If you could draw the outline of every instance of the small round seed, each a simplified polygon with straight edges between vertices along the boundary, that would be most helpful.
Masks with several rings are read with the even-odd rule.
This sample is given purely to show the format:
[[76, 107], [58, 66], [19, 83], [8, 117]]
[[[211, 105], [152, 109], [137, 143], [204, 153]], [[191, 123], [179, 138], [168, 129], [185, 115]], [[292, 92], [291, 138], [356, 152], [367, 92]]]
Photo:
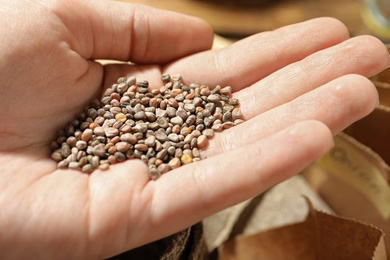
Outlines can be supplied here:
[[76, 146], [78, 150], [83, 150], [87, 148], [87, 143], [85, 141], [79, 140], [81, 141], [77, 141]]
[[182, 125], [184, 123], [182, 118], [180, 116], [176, 116], [176, 117], [171, 118], [170, 122], [174, 125]]
[[126, 134], [122, 134], [120, 138], [121, 140], [130, 144], [136, 144], [138, 140], [137, 137], [129, 133], [124, 133]]
[[203, 148], [207, 146], [209, 142], [207, 138], [208, 137], [204, 135], [200, 135], [197, 140], [197, 144], [199, 148]]
[[79, 162], [73, 161], [68, 164], [68, 168], [71, 169], [75, 170], [80, 168]]
[[126, 156], [121, 152], [116, 152], [115, 151], [114, 156], [117, 162], [121, 162], [126, 160]]
[[104, 136], [105, 134], [105, 132], [103, 128], [99, 126], [99, 127], [94, 128], [93, 132], [94, 132], [95, 135], [100, 136]]
[[119, 152], [125, 153], [130, 147], [130, 144], [126, 142], [122, 142], [124, 141], [120, 142], [119, 142], [115, 144], [116, 150]]
[[209, 102], [216, 103], [220, 101], [221, 101], [221, 99], [220, 95], [215, 94], [211, 94], [213, 95], [209, 95], [207, 98], [208, 103]]
[[179, 140], [179, 138], [177, 134], [173, 133], [172, 133], [168, 135], [168, 139], [173, 142], [178, 142]]
[[146, 152], [148, 150], [148, 146], [145, 144], [136, 144], [134, 147], [135, 149], [142, 152]]
[[169, 164], [169, 165], [172, 169], [176, 169], [181, 166], [181, 162], [179, 158], [175, 157], [174, 158], [170, 160], [168, 164]]
[[100, 144], [98, 145], [93, 148], [93, 154], [100, 157], [104, 157], [106, 152], [104, 148], [104, 145], [102, 144]]
[[230, 95], [232, 92], [232, 88], [231, 86], [227, 86], [225, 87], [220, 89], [220, 94], [223, 95]]
[[98, 168], [101, 170], [106, 171], [104, 170], [108, 170], [109, 166], [109, 164], [107, 163], [104, 163], [100, 164]]
[[188, 164], [192, 162], [192, 158], [191, 156], [187, 154], [183, 154], [181, 158], [181, 163], [184, 165]]
[[154, 147], [156, 143], [156, 137], [152, 135], [150, 136], [149, 137], [145, 139], [145, 145], [147, 145], [149, 147]]
[[86, 142], [90, 140], [93, 134], [93, 131], [90, 129], [85, 129], [82, 134], [81, 136], [81, 140], [85, 141]]
[[59, 152], [55, 151], [57, 152], [53, 152], [51, 156], [51, 158], [58, 162], [62, 161], [63, 157], [62, 154], [58, 151]]
[[202, 135], [204, 135], [208, 138], [210, 138], [214, 136], [214, 131], [211, 129], [206, 129], [202, 131]]

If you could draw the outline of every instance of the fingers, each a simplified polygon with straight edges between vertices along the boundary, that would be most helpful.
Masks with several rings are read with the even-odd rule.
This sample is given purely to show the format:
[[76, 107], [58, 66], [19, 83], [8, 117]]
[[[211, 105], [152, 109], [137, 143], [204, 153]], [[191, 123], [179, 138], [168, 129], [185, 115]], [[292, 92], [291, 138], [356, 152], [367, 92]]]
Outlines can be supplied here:
[[[366, 78], [360, 75], [346, 75], [330, 82], [291, 101], [255, 116], [242, 124], [217, 134], [210, 140], [209, 147], [203, 152], [205, 156], [211, 156], [238, 148], [247, 145], [254, 140], [258, 140], [270, 135], [298, 122], [308, 120], [317, 120], [327, 125], [333, 134], [335, 134], [372, 111], [378, 103], [378, 95], [376, 90], [372, 83]], [[247, 105], [244, 102], [242, 106]]]
[[320, 50], [334, 45], [348, 39], [348, 32], [345, 26], [337, 20], [330, 18], [320, 18], [297, 24], [286, 26], [271, 32], [263, 32], [240, 41], [220, 51], [200, 53], [180, 60], [171, 64], [165, 68], [167, 72], [182, 74], [183, 78], [190, 82], [198, 82], [202, 80], [204, 84], [214, 85], [218, 84], [223, 85], [232, 85], [236, 90], [245, 86], [251, 85], [260, 79], [293, 62], [300, 60], [313, 53]]
[[167, 234], [173, 230], [186, 227], [217, 211], [250, 198], [264, 191], [273, 185], [295, 174], [312, 162], [317, 159], [330, 148], [333, 143], [332, 135], [326, 126], [316, 121], [308, 121], [293, 125], [267, 138], [258, 141], [254, 140], [249, 144], [242, 147], [201, 161], [190, 165], [184, 166], [163, 176], [155, 182], [153, 198], [150, 215], [156, 225], [155, 233], [161, 232]]
[[89, 195], [89, 202], [87, 206], [89, 209], [89, 217], [85, 224], [88, 225], [88, 238], [90, 242], [89, 250], [94, 259], [102, 259], [119, 253], [125, 251], [131, 247], [135, 247], [150, 241], [143, 241], [139, 239], [144, 234], [144, 227], [148, 225], [148, 207], [150, 198], [149, 193], [142, 191], [149, 179], [146, 165], [140, 160], [131, 160], [123, 163], [112, 165], [108, 171], [96, 171], [89, 176], [89, 183], [88, 187]]
[[387, 66], [389, 59], [389, 55], [383, 44], [376, 38], [369, 36], [360, 36], [346, 41], [330, 48], [317, 52], [300, 61], [285, 67], [274, 73], [248, 88], [244, 89], [235, 96], [241, 100], [243, 114], [248, 118], [290, 101], [297, 97], [322, 85], [338, 77], [348, 74], [359, 74], [368, 77], [382, 70]]
[[[145, 6], [114, 1], [91, 1], [87, 2], [79, 1], [75, 5], [72, 1], [64, 3], [65, 7], [64, 15], [72, 14], [73, 18], [66, 17], [62, 19], [77, 38], [76, 46], [85, 58], [98, 59], [110, 59], [128, 61], [139, 63], [163, 63], [212, 47], [213, 34], [210, 26], [200, 19], [176, 13], [150, 8]], [[89, 26], [80, 27], [81, 23]], [[91, 30], [86, 32], [85, 27]]]

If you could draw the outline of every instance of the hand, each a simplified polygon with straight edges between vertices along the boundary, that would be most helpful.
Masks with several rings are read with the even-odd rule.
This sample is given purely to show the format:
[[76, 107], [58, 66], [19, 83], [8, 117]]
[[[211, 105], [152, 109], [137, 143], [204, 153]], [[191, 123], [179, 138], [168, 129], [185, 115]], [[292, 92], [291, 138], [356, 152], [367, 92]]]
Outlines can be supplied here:
[[[208, 50], [211, 46], [213, 35], [209, 26], [199, 19], [131, 4], [103, 1], [2, 1], [0, 21], [8, 26], [0, 27], [0, 91], [0, 164], [2, 169], [0, 173], [0, 254], [2, 258], [31, 258], [68, 259], [105, 258], [163, 237], [183, 229], [222, 209], [254, 196], [295, 174], [325, 153], [332, 144], [332, 136], [373, 110], [378, 101], [377, 93], [367, 77], [384, 69], [390, 60], [384, 45], [374, 37], [364, 36], [349, 39], [347, 29], [338, 21], [328, 18], [317, 19], [252, 36], [219, 51]], [[90, 175], [70, 170], [57, 170], [56, 164], [50, 157], [50, 142], [55, 139], [57, 132], [69, 123], [92, 99], [97, 97], [120, 76], [133, 75], [140, 79], [148, 79], [151, 86], [161, 86], [160, 75], [165, 72], [182, 75], [185, 81], [211, 85], [231, 85], [241, 105], [246, 122], [216, 135], [204, 153], [208, 158], [169, 172], [156, 181], [149, 181], [146, 166], [140, 160], [131, 160], [111, 166], [108, 171], [95, 171]], [[133, 62], [129, 64], [101, 65], [94, 59], [109, 59]]]

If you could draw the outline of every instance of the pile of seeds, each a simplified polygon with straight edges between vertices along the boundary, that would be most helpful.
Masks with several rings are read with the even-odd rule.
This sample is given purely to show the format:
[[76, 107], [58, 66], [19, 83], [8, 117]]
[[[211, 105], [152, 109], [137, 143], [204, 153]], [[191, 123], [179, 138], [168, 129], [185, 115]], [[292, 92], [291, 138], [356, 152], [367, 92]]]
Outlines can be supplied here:
[[135, 77], [120, 77], [116, 83], [106, 90], [101, 100], [93, 100], [90, 105], [70, 125], [60, 132], [59, 138], [51, 144], [53, 152], [51, 157], [58, 162], [58, 168], [78, 169], [85, 173], [89, 173], [98, 168], [102, 170], [108, 169], [109, 165], [129, 159], [139, 158], [148, 165], [151, 179], [157, 179], [160, 175], [184, 165], [201, 159], [199, 150], [207, 147], [209, 138], [213, 137], [215, 132], [219, 132], [243, 122], [243, 115], [238, 107], [239, 101], [231, 96], [231, 86], [222, 87], [218, 86], [211, 89], [209, 86], [196, 84], [184, 85], [180, 75], [171, 76], [164, 73], [161, 78], [163, 82], [162, 87], [150, 90], [148, 81], [137, 81]]

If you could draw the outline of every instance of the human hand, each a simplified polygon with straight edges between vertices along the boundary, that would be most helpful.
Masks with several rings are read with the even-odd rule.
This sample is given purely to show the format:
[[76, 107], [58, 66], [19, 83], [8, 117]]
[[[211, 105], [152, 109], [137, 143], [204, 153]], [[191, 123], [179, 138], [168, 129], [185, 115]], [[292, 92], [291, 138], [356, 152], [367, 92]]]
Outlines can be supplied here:
[[[297, 173], [324, 153], [332, 144], [332, 136], [371, 111], [377, 103], [377, 94], [371, 83], [365, 77], [373, 75], [386, 67], [390, 56], [379, 40], [366, 36], [349, 39], [346, 28], [338, 21], [327, 18], [318, 19], [255, 35], [219, 51], [209, 51], [213, 35], [209, 26], [197, 19], [136, 5], [110, 2], [72, 0], [68, 1], [3, 1], [0, 19], [9, 26], [0, 27], [1, 60], [0, 65], [1, 90], [0, 103], [0, 163], [2, 167], [0, 182], [0, 230], [0, 255], [4, 258], [105, 258], [179, 231], [222, 209], [261, 193], [273, 185]], [[55, 162], [50, 159], [50, 144], [59, 129], [67, 125], [87, 104], [120, 76], [133, 75], [140, 79], [148, 79], [152, 86], [160, 86], [160, 75], [164, 72], [182, 75], [185, 81], [211, 85], [231, 85], [241, 105], [246, 122], [216, 135], [204, 153], [208, 158], [169, 172], [155, 181], [148, 181], [147, 166], [137, 159], [111, 166], [108, 171], [95, 171], [90, 175], [70, 170], [57, 170]], [[135, 64], [116, 64], [102, 66], [93, 59], [109, 59], [130, 61]]]

